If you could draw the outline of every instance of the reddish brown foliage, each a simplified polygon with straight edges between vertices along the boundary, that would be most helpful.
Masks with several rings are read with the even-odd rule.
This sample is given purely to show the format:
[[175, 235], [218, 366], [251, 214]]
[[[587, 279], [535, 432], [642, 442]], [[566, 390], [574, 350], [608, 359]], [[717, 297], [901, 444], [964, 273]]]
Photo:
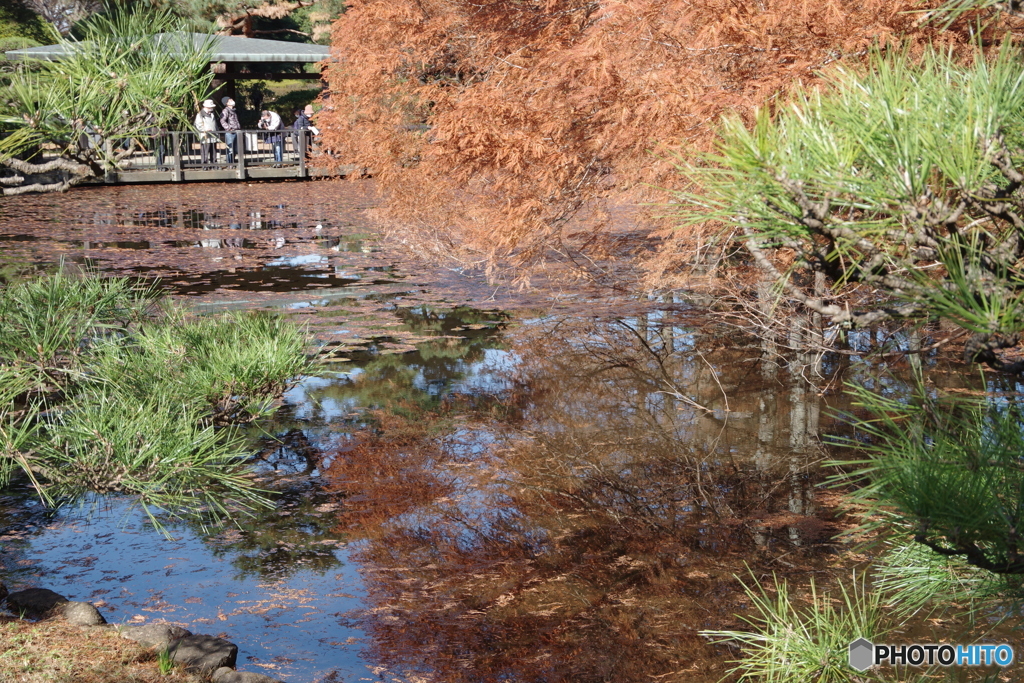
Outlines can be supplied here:
[[[634, 325], [573, 316], [522, 326], [506, 339], [517, 364], [501, 402], [481, 398], [414, 413], [414, 403], [391, 403], [403, 415], [374, 412], [375, 428], [354, 434], [351, 444], [336, 452], [324, 474], [332, 489], [343, 496], [336, 529], [349, 535], [366, 590], [367, 609], [349, 615], [368, 634], [366, 654], [394, 679], [456, 683], [521, 682], [714, 683], [734, 653], [708, 646], [699, 629], [744, 627], [739, 617], [750, 604], [735, 576], [754, 576], [769, 583], [774, 572], [796, 589], [813, 570], [820, 588], [835, 557], [831, 537], [850, 523], [836, 509], [838, 494], [823, 495], [812, 435], [818, 431], [826, 398], [758, 373], [746, 360], [750, 350], [706, 329], [695, 343], [720, 364], [717, 369], [686, 352], [697, 318], [661, 311], [636, 317]], [[729, 419], [668, 396], [666, 388], [710, 406], [728, 394]]]
[[326, 72], [331, 91], [319, 120], [326, 145], [337, 152], [339, 162], [363, 164], [375, 173], [388, 200], [382, 216], [395, 232], [442, 255], [472, 254], [486, 264], [511, 255], [524, 263], [559, 245], [584, 207], [588, 235], [607, 226], [601, 204], [665, 199], [664, 193], [650, 188], [677, 184], [669, 151], [690, 145], [705, 148], [723, 111], [747, 114], [794, 84], [812, 81], [815, 71], [832, 62], [859, 60], [870, 46], [907, 36], [920, 40], [933, 31], [916, 26], [915, 0], [763, 0], [754, 4], [729, 0], [538, 1], [510, 0], [356, 0], [334, 26], [332, 60]]
[[430, 419], [427, 415], [422, 422], [411, 423], [381, 410], [373, 414], [384, 434], [377, 436], [366, 433], [357, 433], [351, 444], [339, 450], [326, 472], [332, 484], [331, 489], [345, 494], [345, 509], [339, 520], [338, 531], [344, 531], [356, 537], [379, 537], [386, 522], [452, 492], [452, 483], [430, 469], [440, 456], [439, 445], [431, 439], [425, 426]]

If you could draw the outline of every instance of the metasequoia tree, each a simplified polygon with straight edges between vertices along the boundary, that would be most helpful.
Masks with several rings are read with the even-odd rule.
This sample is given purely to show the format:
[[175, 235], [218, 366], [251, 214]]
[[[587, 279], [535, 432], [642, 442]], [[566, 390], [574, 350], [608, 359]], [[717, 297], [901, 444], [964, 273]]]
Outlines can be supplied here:
[[[330, 90], [319, 118], [324, 142], [340, 163], [357, 163], [372, 170], [387, 200], [382, 217], [419, 245], [466, 262], [489, 262], [512, 255], [524, 263], [560, 246], [579, 212], [602, 202], [663, 196], [650, 188], [677, 183], [665, 150], [683, 141], [704, 145], [720, 113], [737, 111], [742, 117], [792, 84], [812, 80], [817, 70], [836, 61], [861, 60], [871, 46], [917, 30], [910, 0], [826, 0], [814, 3], [774, 0], [753, 4], [726, 1], [638, 0], [629, 3], [585, 0], [471, 2], [467, 0], [358, 0], [334, 24], [332, 57], [325, 71]], [[588, 212], [587, 237], [601, 230], [601, 213]]]
[[[95, 15], [82, 24], [82, 39], [61, 39], [66, 54], [59, 60], [35, 62], [34, 67], [14, 73], [0, 106], [0, 165], [12, 172], [0, 180], [5, 195], [36, 191], [60, 191], [103, 174], [132, 152], [120, 144], [133, 138], [146, 138], [154, 128], [167, 126], [187, 111], [192, 111], [210, 85], [209, 48], [158, 34], [178, 29], [179, 23], [168, 11], [156, 12], [141, 9]], [[36, 161], [36, 152], [42, 144], [58, 144], [58, 157], [44, 161]], [[43, 175], [59, 173], [59, 177]]]

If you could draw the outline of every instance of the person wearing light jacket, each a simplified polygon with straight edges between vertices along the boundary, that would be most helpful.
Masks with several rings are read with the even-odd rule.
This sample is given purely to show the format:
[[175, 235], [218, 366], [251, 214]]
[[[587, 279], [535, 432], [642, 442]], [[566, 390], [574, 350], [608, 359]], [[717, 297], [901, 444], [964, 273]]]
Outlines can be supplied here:
[[198, 135], [201, 151], [201, 162], [207, 169], [211, 163], [216, 163], [216, 146], [217, 138], [216, 133], [218, 129], [214, 100], [207, 99], [203, 102], [200, 110], [197, 114], [194, 122]]
[[[283, 128], [281, 117], [275, 112], [267, 110], [263, 110], [258, 126], [261, 129], [269, 131], [279, 131]], [[282, 133], [278, 132], [265, 137], [273, 148], [275, 163], [280, 164], [283, 159], [283, 138]]]

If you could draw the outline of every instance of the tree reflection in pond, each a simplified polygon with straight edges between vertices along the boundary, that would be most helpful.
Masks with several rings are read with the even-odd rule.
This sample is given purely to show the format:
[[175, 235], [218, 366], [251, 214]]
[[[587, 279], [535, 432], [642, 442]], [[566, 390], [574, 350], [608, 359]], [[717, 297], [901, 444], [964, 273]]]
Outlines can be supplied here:
[[372, 636], [369, 655], [397, 674], [434, 681], [686, 681], [717, 680], [723, 663], [697, 635], [698, 629], [737, 627], [744, 600], [734, 574], [803, 574], [826, 567], [834, 555], [830, 539], [840, 524], [829, 499], [815, 489], [823, 477], [816, 467], [822, 398], [812, 388], [764, 381], [749, 349], [736, 348], [735, 341], [692, 332], [656, 314], [630, 321], [548, 320], [526, 325], [511, 336], [511, 353], [521, 361], [500, 396], [502, 421], [490, 419], [496, 408], [479, 402], [461, 413], [450, 404], [412, 416], [395, 410], [382, 415], [379, 430], [361, 434], [335, 457], [326, 475], [346, 498], [338, 514], [339, 529], [361, 540], [354, 557], [362, 566], [370, 608], [351, 617]]
[[207, 538], [206, 542], [216, 556], [229, 556], [239, 578], [254, 576], [267, 580], [281, 580], [297, 572], [307, 570], [322, 574], [337, 567], [341, 563], [335, 551], [337, 547], [345, 545], [345, 536], [334, 529], [329, 513], [338, 506], [333, 499], [322, 491], [316, 480], [303, 477], [290, 477], [275, 486], [275, 508], [257, 511], [252, 517], [238, 519], [236, 525]]
[[[360, 452], [359, 461], [368, 466], [362, 444], [366, 436], [385, 430], [391, 443], [400, 444], [424, 441], [425, 432], [414, 430], [404, 435], [394, 429], [390, 415], [418, 416], [426, 411], [436, 416], [429, 427], [434, 431], [452, 425], [452, 416], [477, 399], [467, 384], [489, 353], [497, 350], [496, 326], [505, 316], [463, 307], [448, 310], [423, 306], [398, 311], [402, 331], [440, 338], [419, 344], [413, 353], [378, 355], [369, 350], [349, 354], [358, 362], [337, 365], [354, 371], [328, 381], [309, 377], [278, 415], [272, 427], [277, 436], [259, 456], [260, 465], [276, 495], [274, 509], [256, 511], [253, 517], [239, 519], [236, 526], [206, 538], [215, 555], [229, 557], [240, 577], [253, 576], [276, 581], [303, 570], [323, 573], [341, 564], [335, 549], [347, 543], [350, 529], [339, 528], [332, 511], [339, 506], [337, 486], [342, 466], [334, 466], [330, 490], [325, 490], [320, 472], [324, 464], [322, 447], [341, 436], [344, 445], [337, 460], [346, 461]], [[384, 504], [393, 512], [403, 506], [412, 509], [439, 496], [444, 484], [422, 474], [432, 467], [422, 460], [411, 464], [381, 459], [372, 495], [376, 505]], [[346, 510], [358, 508], [361, 498], [344, 492]], [[359, 527], [373, 526], [368, 522], [360, 522]], [[193, 530], [203, 535], [198, 523]]]

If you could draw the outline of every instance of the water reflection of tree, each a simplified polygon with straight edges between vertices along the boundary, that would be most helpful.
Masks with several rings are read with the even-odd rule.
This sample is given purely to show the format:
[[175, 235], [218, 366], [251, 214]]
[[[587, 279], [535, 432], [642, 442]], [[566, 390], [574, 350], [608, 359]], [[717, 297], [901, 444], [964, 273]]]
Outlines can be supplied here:
[[288, 480], [276, 482], [275, 508], [239, 520], [236, 526], [206, 537], [206, 542], [216, 556], [229, 555], [240, 577], [255, 576], [269, 580], [279, 580], [299, 571], [311, 571], [323, 573], [341, 564], [335, 552], [338, 546], [345, 544], [345, 536], [337, 532], [330, 513], [336, 506], [331, 496], [325, 494], [316, 480], [303, 477], [296, 477]]
[[[241, 520], [237, 527], [207, 540], [217, 555], [229, 554], [240, 575], [278, 579], [300, 570], [326, 571], [340, 564], [334, 549], [348, 538], [353, 528], [372, 528], [379, 520], [357, 520], [350, 513], [371, 497], [374, 509], [412, 509], [445, 492], [447, 484], [422, 475], [431, 466], [421, 458], [431, 457], [429, 447], [417, 451], [409, 463], [402, 462], [407, 444], [427, 442], [423, 430], [401, 431], [394, 415], [416, 416], [428, 410], [434, 417], [432, 429], [451, 424], [449, 417], [457, 412], [456, 406], [473, 401], [472, 396], [453, 397], [453, 388], [483, 356], [485, 350], [499, 345], [492, 328], [468, 331], [457, 328], [495, 320], [495, 314], [463, 308], [448, 311], [420, 307], [400, 314], [407, 330], [420, 334], [429, 331], [442, 336], [460, 332], [466, 338], [444, 338], [420, 344], [415, 352], [404, 354], [364, 354], [353, 364], [360, 372], [318, 387], [307, 395], [304, 404], [322, 405], [327, 401], [372, 411], [368, 415], [360, 410], [321, 426], [293, 418], [286, 409], [270, 428], [278, 437], [265, 448], [263, 461], [276, 472], [272, 488], [277, 492], [275, 509]], [[386, 432], [387, 438], [374, 439], [378, 450], [387, 442], [396, 448], [389, 458], [378, 458], [373, 491], [359, 493], [342, 487], [344, 463], [358, 461], [365, 469], [374, 453], [366, 448], [370, 435]], [[325, 441], [324, 431], [349, 433], [344, 446], [334, 459], [332, 486], [325, 488], [316, 473], [323, 463], [318, 443]], [[342, 497], [352, 525], [340, 527], [331, 511], [337, 507]], [[280, 476], [281, 472], [293, 472], [296, 476]]]
[[24, 482], [14, 481], [0, 496], [0, 547], [3, 551], [0, 555], [0, 583], [5, 582], [10, 585], [21, 581], [34, 574], [33, 562], [28, 556], [32, 538], [42, 533], [48, 523], [58, 514], [57, 510], [47, 507], [40, 501], [36, 492]]
[[[482, 361], [486, 350], [501, 347], [494, 324], [503, 318], [500, 314], [464, 307], [447, 310], [422, 307], [397, 309], [396, 315], [403, 323], [398, 331], [418, 336], [435, 335], [441, 338], [417, 344], [416, 349], [404, 354], [378, 354], [371, 351], [349, 353], [361, 370], [347, 381], [338, 383], [333, 387], [334, 397], [354, 400], [361, 406], [406, 412], [410, 416], [417, 410], [434, 410], [456, 390], [457, 386], [473, 370], [473, 365]], [[466, 329], [467, 325], [479, 329]]]
[[[514, 400], [524, 415], [514, 426], [457, 427], [452, 438], [479, 444], [489, 435], [496, 446], [484, 455], [428, 438], [431, 415], [398, 422], [335, 460], [329, 474], [349, 496], [339, 515], [340, 527], [366, 540], [357, 556], [363, 567], [371, 608], [358, 619], [373, 637], [372, 655], [389, 668], [439, 681], [565, 681], [714, 680], [719, 666], [695, 631], [715, 625], [735, 624], [744, 599], [733, 576], [747, 565], [757, 574], [803, 570], [825, 564], [836, 520], [812, 491], [821, 478], [814, 465], [818, 394], [761, 382], [756, 366], [741, 362], [751, 352], [652, 318], [606, 324], [562, 321], [518, 333], [513, 351], [523, 359]], [[695, 349], [704, 349], [719, 346], [708, 362]]]
[[[533, 411], [542, 424], [558, 424], [560, 429], [532, 433], [533, 441], [548, 451], [552, 463], [571, 463], [569, 472], [551, 471], [548, 476], [582, 481], [600, 505], [628, 505], [627, 516], [670, 530], [684, 529], [702, 544], [714, 543], [728, 529], [748, 540], [751, 527], [792, 525], [821, 526], [793, 501], [809, 499], [818, 478], [815, 463], [820, 454], [816, 439], [822, 398], [802, 381], [764, 382], [759, 364], [750, 360], [751, 350], [728, 340], [702, 334], [698, 351], [693, 334], [673, 325], [637, 319], [573, 332], [577, 353], [561, 354], [541, 334], [533, 346], [536, 355], [525, 361], [530, 386], [547, 391], [550, 397]], [[696, 519], [714, 526], [693, 528]]]

